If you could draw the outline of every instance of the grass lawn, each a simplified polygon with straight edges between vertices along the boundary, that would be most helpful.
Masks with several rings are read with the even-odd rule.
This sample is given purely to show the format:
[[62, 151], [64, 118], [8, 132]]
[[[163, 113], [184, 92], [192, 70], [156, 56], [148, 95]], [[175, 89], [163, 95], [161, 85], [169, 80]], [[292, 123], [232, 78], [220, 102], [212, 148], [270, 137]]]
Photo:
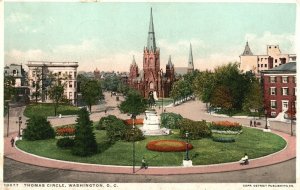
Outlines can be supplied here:
[[[214, 142], [211, 138], [207, 138], [199, 140], [192, 140], [191, 143], [194, 147], [190, 152], [190, 157], [193, 161], [193, 165], [200, 165], [213, 164], [237, 161], [247, 153], [250, 159], [264, 156], [278, 151], [284, 148], [286, 144], [285, 140], [278, 136], [271, 133], [265, 133], [260, 130], [249, 128], [244, 128], [242, 134], [235, 136], [237, 142], [231, 143], [226, 143]], [[99, 145], [99, 153], [89, 157], [83, 157], [73, 156], [70, 152], [70, 150], [61, 149], [56, 147], [56, 139], [35, 141], [17, 141], [17, 146], [24, 151], [50, 158], [79, 162], [115, 165], [132, 165], [132, 142], [119, 141], [111, 146], [107, 146], [106, 140], [106, 131], [101, 131], [95, 130], [96, 138]], [[146, 137], [145, 140], [135, 143], [136, 151], [136, 160], [137, 166], [141, 164], [142, 157], [145, 156], [149, 166], [180, 166], [185, 155], [185, 152], [160, 152], [150, 151], [146, 149], [146, 145], [149, 141], [161, 139], [169, 139], [180, 140], [177, 130], [174, 134], [167, 136], [162, 136]]]
[[[28, 105], [24, 111], [24, 115], [29, 118], [33, 116], [34, 115], [38, 115], [46, 117], [50, 116], [54, 116], [54, 105], [50, 103], [42, 103], [44, 104], [39, 103], [37, 104], [32, 104]], [[61, 106], [60, 104], [57, 110], [57, 115], [61, 114], [64, 115], [75, 115], [78, 113], [79, 109], [79, 108], [76, 107], [71, 105], [62, 104]]]

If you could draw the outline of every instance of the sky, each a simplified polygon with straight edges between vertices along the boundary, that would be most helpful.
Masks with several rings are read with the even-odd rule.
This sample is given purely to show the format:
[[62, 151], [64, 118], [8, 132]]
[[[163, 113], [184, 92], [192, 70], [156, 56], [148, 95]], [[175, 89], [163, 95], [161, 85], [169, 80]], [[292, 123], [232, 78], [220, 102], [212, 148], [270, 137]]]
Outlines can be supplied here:
[[143, 49], [146, 45], [150, 18], [150, 10], [152, 6], [156, 43], [160, 50], [160, 60], [161, 68], [165, 68], [170, 54], [173, 64], [177, 67], [183, 67], [188, 65], [189, 46], [191, 42], [193, 49], [194, 67], [201, 70], [211, 69], [217, 66], [231, 62], [239, 61], [239, 56], [243, 51], [247, 39], [253, 54], [266, 54], [266, 45], [278, 45], [283, 53], [295, 53], [295, 34], [296, 4], [273, 3], [147, 3], [61, 3], [29, 2], [25, 3], [15, 2], [5, 2], [4, 7], [4, 64], [18, 63], [27, 64], [28, 61], [79, 61], [79, 70], [92, 71], [97, 68], [101, 71], [128, 71], [134, 54], [138, 67], [142, 68]]

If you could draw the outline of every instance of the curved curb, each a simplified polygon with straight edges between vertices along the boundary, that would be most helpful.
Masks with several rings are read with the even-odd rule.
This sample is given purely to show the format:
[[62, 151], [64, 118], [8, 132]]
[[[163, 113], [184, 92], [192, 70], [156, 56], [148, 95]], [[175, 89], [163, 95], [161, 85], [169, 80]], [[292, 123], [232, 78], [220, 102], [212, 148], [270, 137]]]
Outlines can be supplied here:
[[[286, 142], [286, 147], [277, 152], [255, 159], [251, 159], [249, 165], [242, 166], [237, 162], [224, 163], [220, 164], [204, 165], [199, 165], [191, 167], [176, 166], [164, 167], [151, 167], [146, 170], [144, 169], [139, 169], [139, 166], [136, 166], [136, 174], [151, 175], [164, 175], [187, 174], [216, 173], [226, 172], [249, 169], [261, 167], [275, 164], [283, 162], [292, 159], [296, 157], [296, 138], [281, 132], [276, 131], [272, 133], [281, 136]], [[43, 167], [86, 172], [108, 173], [127, 174], [132, 174], [132, 166], [125, 166], [103, 165], [84, 163], [72, 162], [68, 161], [58, 160], [43, 157], [31, 154], [23, 151], [17, 148], [12, 148], [10, 144], [10, 138], [5, 138], [5, 149], [4, 153], [5, 157], [24, 163]]]

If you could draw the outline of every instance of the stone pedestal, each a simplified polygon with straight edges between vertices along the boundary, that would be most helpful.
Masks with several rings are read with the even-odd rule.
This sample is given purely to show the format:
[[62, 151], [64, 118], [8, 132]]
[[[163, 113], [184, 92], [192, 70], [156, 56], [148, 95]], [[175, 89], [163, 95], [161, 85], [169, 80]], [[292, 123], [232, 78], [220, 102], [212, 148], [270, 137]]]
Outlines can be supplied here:
[[183, 166], [186, 167], [192, 167], [193, 165], [192, 164], [192, 160], [183, 160]]
[[142, 130], [147, 131], [159, 130], [160, 128], [160, 124], [159, 117], [156, 112], [157, 111], [151, 111], [147, 110], [146, 112], [145, 110], [145, 118], [144, 118]]

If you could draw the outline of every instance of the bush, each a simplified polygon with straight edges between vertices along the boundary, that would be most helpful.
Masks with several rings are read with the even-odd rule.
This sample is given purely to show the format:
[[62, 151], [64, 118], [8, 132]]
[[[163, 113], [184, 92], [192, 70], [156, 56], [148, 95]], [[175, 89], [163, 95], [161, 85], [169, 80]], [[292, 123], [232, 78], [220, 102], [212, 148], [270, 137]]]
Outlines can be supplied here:
[[206, 137], [211, 137], [212, 133], [207, 124], [205, 120], [201, 121], [194, 121], [184, 118], [178, 124], [180, 128], [180, 135], [182, 138], [186, 138], [186, 132], [190, 133], [189, 134], [189, 139], [198, 139]]
[[28, 120], [27, 121], [27, 127], [28, 128], [24, 129], [24, 133], [23, 135], [24, 139], [32, 141], [35, 140], [39, 140], [50, 139], [55, 137], [55, 132], [53, 128], [51, 126], [50, 122], [45, 119], [47, 118], [40, 116], [34, 116]]
[[99, 122], [96, 126], [96, 129], [101, 130], [105, 130], [107, 128], [108, 124], [116, 120], [117, 120], [119, 119], [115, 116], [113, 115], [109, 115], [106, 117], [102, 117]]
[[242, 130], [242, 126], [239, 123], [226, 121], [221, 121], [217, 122], [212, 122], [212, 125], [211, 123], [210, 129], [214, 130], [223, 131], [240, 131]]
[[107, 138], [108, 138], [110, 142], [114, 142], [118, 140], [124, 139], [124, 135], [127, 128], [127, 127], [122, 120], [118, 119], [116, 120], [112, 120], [114, 121], [109, 122], [106, 128], [106, 132]]
[[145, 139], [145, 137], [143, 133], [139, 128], [135, 128], [134, 132], [134, 136], [133, 134], [133, 130], [132, 127], [127, 126], [127, 127], [124, 133], [123, 139], [126, 141], [139, 141]]
[[217, 142], [228, 143], [235, 142], [235, 139], [232, 137], [213, 137], [213, 141]]
[[61, 148], [70, 148], [74, 146], [74, 139], [73, 139], [66, 137], [67, 138], [58, 139], [58, 140], [56, 144], [56, 145]]
[[161, 126], [169, 129], [178, 129], [179, 127], [178, 123], [184, 118], [179, 114], [173, 113], [162, 113], [161, 116]]
[[88, 156], [97, 153], [97, 148], [98, 150], [96, 139], [95, 140], [95, 135], [92, 130], [92, 121], [90, 120], [88, 111], [84, 108], [79, 111], [78, 117], [76, 121], [76, 129], [75, 134], [74, 145], [72, 149], [72, 154], [80, 156]]

